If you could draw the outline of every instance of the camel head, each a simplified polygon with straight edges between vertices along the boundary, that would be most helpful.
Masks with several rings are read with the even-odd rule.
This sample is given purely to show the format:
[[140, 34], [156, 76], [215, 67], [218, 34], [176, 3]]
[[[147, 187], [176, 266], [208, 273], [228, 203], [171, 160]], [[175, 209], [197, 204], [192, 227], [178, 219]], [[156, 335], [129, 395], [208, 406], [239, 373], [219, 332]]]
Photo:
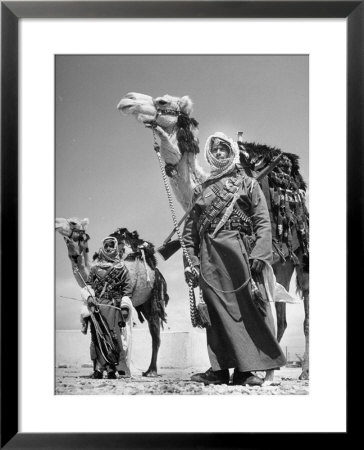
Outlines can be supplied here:
[[157, 97], [154, 101], [155, 106], [156, 110], [156, 116], [155, 120], [157, 124], [164, 129], [167, 129], [175, 126], [178, 121], [178, 117], [182, 114], [189, 117], [192, 111], [192, 101], [188, 96], [184, 96], [180, 98], [171, 96], [167, 94], [161, 97]]
[[87, 218], [81, 219], [74, 217], [68, 219], [62, 218], [55, 218], [55, 230], [65, 237], [73, 240], [78, 241], [81, 235], [83, 235], [86, 231], [87, 227], [89, 223], [89, 219]]
[[167, 94], [154, 99], [150, 96], [138, 93], [132, 92], [125, 95], [125, 97], [121, 99], [117, 107], [123, 114], [132, 115], [139, 121], [145, 124], [154, 122], [165, 130], [177, 124], [179, 115], [191, 116], [192, 108], [192, 100], [187, 96], [179, 97], [175, 97]]
[[[88, 241], [90, 238], [86, 231], [89, 222], [89, 218], [80, 219], [73, 217], [68, 219], [60, 218], [55, 218], [55, 230], [60, 233], [63, 237], [67, 247], [69, 256], [71, 260], [82, 268], [84, 266], [89, 268], [88, 247]], [[83, 263], [81, 262], [83, 256]]]
[[198, 164], [196, 156], [199, 152], [198, 129], [198, 122], [190, 116], [192, 112], [192, 101], [188, 96], [176, 97], [168, 94], [154, 98], [146, 95], [132, 92], [126, 95], [118, 104], [118, 109], [125, 114], [132, 115], [147, 127], [153, 129], [154, 136], [160, 137], [160, 154], [166, 164], [165, 169], [167, 174], [170, 178], [177, 199], [185, 210], [190, 203], [195, 185], [203, 181], [207, 177]]

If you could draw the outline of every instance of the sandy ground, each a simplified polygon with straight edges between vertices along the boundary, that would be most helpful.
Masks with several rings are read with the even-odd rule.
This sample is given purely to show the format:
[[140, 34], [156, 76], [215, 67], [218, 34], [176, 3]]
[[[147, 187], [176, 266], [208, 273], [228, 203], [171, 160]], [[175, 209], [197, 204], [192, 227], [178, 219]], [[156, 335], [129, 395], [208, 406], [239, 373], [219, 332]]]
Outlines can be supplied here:
[[160, 376], [156, 378], [143, 377], [140, 373], [133, 373], [132, 378], [119, 378], [115, 380], [104, 379], [100, 380], [95, 380], [88, 378], [92, 372], [91, 367], [73, 368], [56, 368], [55, 393], [59, 395], [144, 395], [265, 395], [307, 395], [309, 391], [309, 382], [298, 379], [302, 369], [296, 368], [283, 368], [275, 373], [274, 381], [271, 385], [256, 387], [224, 385], [213, 385], [205, 386], [201, 383], [191, 382], [190, 377], [193, 373], [206, 371], [206, 368], [181, 370], [173, 369], [160, 369]]

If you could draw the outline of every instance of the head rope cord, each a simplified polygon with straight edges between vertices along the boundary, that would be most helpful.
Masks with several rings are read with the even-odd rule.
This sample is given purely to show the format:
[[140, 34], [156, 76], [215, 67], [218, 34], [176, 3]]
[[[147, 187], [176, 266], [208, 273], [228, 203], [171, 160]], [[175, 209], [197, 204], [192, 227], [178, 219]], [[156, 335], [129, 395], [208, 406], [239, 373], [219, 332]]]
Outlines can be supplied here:
[[[162, 175], [164, 185], [167, 195], [170, 210], [175, 230], [181, 245], [182, 250], [185, 257], [188, 263], [190, 270], [196, 278], [198, 274], [192, 263], [191, 259], [186, 248], [181, 232], [179, 228], [178, 222], [174, 207], [172, 195], [165, 170], [160, 152], [160, 148], [157, 142], [154, 127], [153, 129], [154, 149], [157, 155]], [[188, 283], [189, 287], [189, 296], [190, 312], [191, 322], [194, 327], [204, 328], [205, 326], [202, 320], [199, 312], [196, 306], [196, 302], [193, 285], [193, 281], [191, 279]], [[200, 303], [203, 303], [201, 289], [200, 291]]]

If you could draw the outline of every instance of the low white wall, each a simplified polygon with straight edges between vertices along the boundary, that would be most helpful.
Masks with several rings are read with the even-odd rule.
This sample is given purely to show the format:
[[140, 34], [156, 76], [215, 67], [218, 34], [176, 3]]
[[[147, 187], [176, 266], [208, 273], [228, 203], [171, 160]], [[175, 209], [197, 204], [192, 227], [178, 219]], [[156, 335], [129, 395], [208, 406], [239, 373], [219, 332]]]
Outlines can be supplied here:
[[[161, 333], [161, 344], [158, 357], [158, 369], [169, 368], [184, 369], [192, 367], [209, 367], [209, 362], [207, 354], [206, 335], [205, 331], [177, 332], [165, 331]], [[91, 363], [89, 350], [90, 340], [90, 334], [85, 336], [78, 330], [56, 330], [56, 367], [64, 365], [70, 367], [74, 366], [79, 368], [83, 365]], [[147, 329], [133, 329], [131, 369], [145, 371], [149, 366], [152, 350], [152, 344], [151, 337]]]

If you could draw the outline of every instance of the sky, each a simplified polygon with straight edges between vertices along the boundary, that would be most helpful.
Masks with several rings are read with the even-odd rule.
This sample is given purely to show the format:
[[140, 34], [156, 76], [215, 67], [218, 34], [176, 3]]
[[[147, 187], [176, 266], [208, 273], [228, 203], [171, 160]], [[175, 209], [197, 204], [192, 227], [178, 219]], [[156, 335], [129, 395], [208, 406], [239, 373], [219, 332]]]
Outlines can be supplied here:
[[[177, 96], [189, 95], [194, 105], [192, 116], [199, 122], [200, 149], [202, 154], [206, 138], [218, 130], [235, 139], [238, 131], [243, 131], [245, 140], [269, 145], [300, 156], [301, 174], [309, 184], [309, 72], [308, 57], [300, 55], [97, 55], [57, 55], [56, 61], [55, 105], [56, 109], [56, 137], [55, 141], [56, 161], [56, 217], [89, 217], [90, 255], [98, 250], [102, 239], [119, 227], [137, 230], [141, 238], [150, 241], [158, 247], [172, 230], [173, 226], [157, 158], [153, 149], [152, 132], [130, 116], [124, 116], [116, 108], [119, 101], [127, 92], [138, 92], [156, 97], [166, 94]], [[63, 238], [57, 233], [55, 237], [56, 329], [79, 329], [79, 302], [62, 298], [61, 296], [80, 298], [79, 288], [73, 277]], [[188, 288], [184, 281], [181, 251], [166, 261], [158, 255], [158, 266], [167, 281], [170, 300], [167, 310], [168, 322], [166, 330], [192, 330], [189, 317]], [[304, 348], [303, 324], [303, 304], [287, 304], [288, 328], [281, 342], [282, 346]], [[177, 217], [183, 216], [183, 209], [175, 202]], [[202, 166], [207, 168], [201, 153], [199, 160]], [[295, 280], [291, 284], [291, 292], [295, 292]]]

